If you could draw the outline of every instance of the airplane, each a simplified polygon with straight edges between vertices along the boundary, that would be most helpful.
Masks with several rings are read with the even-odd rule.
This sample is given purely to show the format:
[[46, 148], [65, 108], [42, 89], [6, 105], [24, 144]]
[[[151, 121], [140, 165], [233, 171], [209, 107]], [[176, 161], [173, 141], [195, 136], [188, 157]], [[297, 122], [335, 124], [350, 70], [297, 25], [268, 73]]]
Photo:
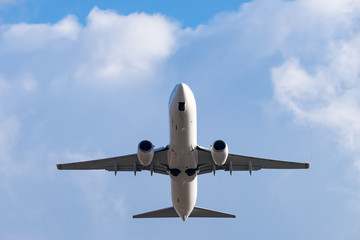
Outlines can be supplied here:
[[134, 218], [163, 218], [180, 217], [184, 222], [188, 217], [223, 218], [235, 218], [236, 216], [232, 214], [202, 208], [195, 206], [197, 195], [197, 176], [211, 172], [215, 175], [216, 171], [220, 170], [229, 171], [230, 175], [235, 171], [248, 171], [250, 175], [255, 171], [262, 169], [309, 169], [309, 163], [290, 162], [232, 154], [228, 152], [228, 145], [222, 140], [217, 140], [212, 144], [210, 149], [197, 145], [197, 115], [195, 97], [189, 86], [184, 83], [181, 83], [176, 85], [170, 96], [169, 103], [170, 137], [170, 144], [154, 150], [154, 146], [150, 141], [146, 140], [141, 141], [138, 145], [137, 153], [129, 155], [115, 157], [95, 160], [62, 164], [57, 164], [58, 170], [85, 170], [104, 169], [108, 171], [113, 171], [116, 177], [117, 171], [133, 171], [135, 176], [137, 172], [145, 170], [150, 171], [151, 176], [155, 173], [169, 175], [171, 180], [171, 193], [173, 206], [158, 210], [144, 213], [132, 216]]

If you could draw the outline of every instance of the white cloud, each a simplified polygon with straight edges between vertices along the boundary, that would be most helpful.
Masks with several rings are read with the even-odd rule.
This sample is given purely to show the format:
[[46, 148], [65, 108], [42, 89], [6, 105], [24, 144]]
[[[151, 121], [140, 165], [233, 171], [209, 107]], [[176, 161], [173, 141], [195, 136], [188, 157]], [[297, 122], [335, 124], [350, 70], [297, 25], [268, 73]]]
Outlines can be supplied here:
[[[182, 32], [182, 47], [188, 47], [197, 54], [195, 60], [201, 75], [207, 74], [207, 82], [216, 77], [223, 82], [225, 76], [230, 73], [236, 73], [230, 77], [239, 78], [238, 69], [250, 68], [269, 57], [281, 63], [270, 67], [274, 98], [296, 117], [296, 121], [325, 130], [326, 137], [332, 137], [356, 162], [360, 155], [360, 80], [359, 76], [360, 68], [360, 2], [356, 0], [313, 1], [309, 0], [285, 1], [275, 0], [271, 1], [259, 0], [243, 4], [237, 12], [227, 12], [219, 14], [206, 25], [201, 25], [193, 30], [189, 29]], [[203, 66], [197, 63], [203, 61]]]
[[[1, 26], [0, 44], [1, 58], [9, 58], [7, 64], [21, 68], [19, 74], [31, 72], [38, 80], [37, 73], [44, 74], [44, 65], [53, 69], [52, 79], [44, 78], [46, 82], [64, 77], [70, 80], [76, 80], [84, 84], [107, 84], [111, 85], [139, 80], [141, 75], [149, 79], [159, 63], [171, 55], [176, 49], [176, 33], [179, 29], [179, 24], [171, 21], [159, 14], [133, 13], [129, 15], [120, 15], [113, 11], [107, 10], [101, 10], [95, 7], [88, 16], [86, 26], [81, 26], [75, 16], [71, 15], [54, 24], [33, 24], [23, 23]], [[16, 55], [21, 56], [21, 64], [11, 59]]]
[[[272, 69], [272, 77], [275, 99], [287, 109], [293, 113], [297, 119], [304, 123], [325, 128], [332, 132], [340, 145], [344, 147], [352, 153], [355, 159], [359, 158], [360, 150], [360, 43], [360, 36], [358, 20], [360, 19], [360, 3], [356, 1], [331, 1], [321, 2], [319, 1], [297, 1], [305, 7], [297, 10], [297, 15], [304, 16], [310, 12], [322, 18], [303, 18], [301, 23], [293, 23], [289, 25], [293, 32], [287, 36], [287, 43], [284, 43], [286, 51], [284, 55], [285, 61], [279, 66]], [[299, 32], [309, 38], [315, 48], [305, 44], [301, 45], [296, 38], [299, 34], [298, 27], [303, 29]], [[289, 46], [293, 47], [295, 43], [300, 44], [294, 52]]]
[[[0, 26], [0, 181], [0, 191], [5, 194], [7, 199], [13, 196], [20, 195], [16, 188], [20, 176], [31, 175], [33, 181], [48, 179], [55, 167], [53, 159], [78, 161], [82, 155], [65, 154], [64, 159], [60, 159], [50, 153], [58, 152], [48, 145], [59, 145], [56, 139], [47, 140], [50, 134], [45, 129], [56, 132], [61, 125], [53, 116], [58, 116], [55, 108], [66, 108], [67, 94], [54, 101], [47, 87], [62, 87], [68, 91], [74, 82], [78, 83], [83, 86], [88, 84], [114, 86], [120, 86], [124, 83], [133, 82], [143, 76], [146, 81], [156, 69], [157, 65], [170, 56], [176, 49], [176, 33], [179, 29], [178, 23], [171, 21], [159, 14], [134, 13], [126, 16], [118, 14], [112, 11], [105, 11], [94, 8], [89, 14], [86, 25], [82, 26], [74, 16], [68, 16], [54, 24], [33, 24], [23, 23]], [[105, 181], [94, 181], [84, 177], [78, 180], [79, 186], [84, 192], [87, 203], [99, 212], [94, 211], [94, 215], [109, 212], [119, 215], [124, 214], [123, 200], [118, 192], [114, 195], [108, 195], [109, 190]]]
[[5, 52], [13, 54], [16, 53], [25, 53], [29, 51], [35, 51], [45, 47], [47, 43], [51, 45], [52, 44], [58, 44], [58, 42], [54, 41], [59, 39], [66, 40], [76, 40], [78, 34], [81, 28], [75, 17], [70, 15], [65, 18], [57, 23], [53, 24], [35, 24], [21, 23], [8, 26], [2, 26], [3, 32], [1, 38], [1, 50]]
[[314, 74], [310, 74], [300, 66], [298, 60], [291, 59], [279, 67], [272, 70], [275, 98], [299, 119], [311, 124], [317, 124], [328, 128], [332, 130], [341, 137], [339, 141], [342, 145], [352, 150], [358, 150], [360, 145], [360, 91], [359, 80], [351, 79], [344, 79], [338, 76], [342, 70], [340, 65], [336, 66], [328, 66], [319, 68]]
[[87, 25], [83, 30], [80, 40], [82, 44], [82, 52], [84, 60], [75, 74], [78, 79], [94, 79], [101, 82], [112, 81], [129, 81], [138, 75], [142, 76], [151, 73], [157, 62], [162, 60], [169, 56], [175, 49], [176, 45], [175, 33], [178, 29], [178, 24], [171, 22], [163, 16], [158, 14], [152, 15], [141, 13], [135, 13], [125, 16], [119, 15], [112, 11], [104, 11], [94, 8], [89, 15], [87, 21]]

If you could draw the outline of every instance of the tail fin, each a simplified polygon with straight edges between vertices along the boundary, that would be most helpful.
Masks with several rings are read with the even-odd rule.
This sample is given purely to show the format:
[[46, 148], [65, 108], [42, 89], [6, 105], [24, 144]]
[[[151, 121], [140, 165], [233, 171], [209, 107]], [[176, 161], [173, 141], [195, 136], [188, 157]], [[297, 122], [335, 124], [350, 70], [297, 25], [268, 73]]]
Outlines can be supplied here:
[[[220, 212], [202, 208], [196, 207], [195, 206], [192, 212], [189, 216], [190, 217], [205, 218], [235, 218], [236, 216], [231, 214], [225, 213]], [[133, 218], [164, 218], [179, 217], [173, 206], [168, 208], [166, 208], [149, 212], [136, 215], [133, 216]]]

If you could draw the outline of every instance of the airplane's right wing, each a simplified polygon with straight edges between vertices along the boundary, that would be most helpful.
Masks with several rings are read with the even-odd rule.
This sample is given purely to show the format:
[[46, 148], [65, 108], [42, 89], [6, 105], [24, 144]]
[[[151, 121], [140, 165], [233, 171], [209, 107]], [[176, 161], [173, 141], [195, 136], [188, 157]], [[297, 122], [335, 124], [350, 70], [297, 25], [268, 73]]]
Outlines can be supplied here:
[[211, 150], [203, 147], [197, 146], [198, 156], [199, 174], [203, 174], [216, 171], [216, 170], [235, 171], [248, 171], [250, 172], [262, 169], [305, 169], [309, 168], [309, 163], [304, 163], [284, 161], [253, 157], [233, 154], [229, 154], [227, 159], [224, 165], [220, 166], [215, 165], [212, 158], [211, 154]]

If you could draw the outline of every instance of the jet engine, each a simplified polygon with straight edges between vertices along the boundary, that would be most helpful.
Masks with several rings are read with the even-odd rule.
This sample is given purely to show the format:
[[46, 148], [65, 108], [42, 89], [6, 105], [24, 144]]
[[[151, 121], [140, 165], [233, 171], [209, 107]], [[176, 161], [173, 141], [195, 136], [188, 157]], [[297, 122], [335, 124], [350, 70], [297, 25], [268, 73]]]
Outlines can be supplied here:
[[211, 148], [211, 155], [213, 160], [216, 165], [221, 166], [226, 162], [228, 155], [228, 148], [227, 144], [223, 141], [222, 140], [218, 140], [214, 142]]
[[140, 163], [144, 166], [146, 166], [150, 165], [153, 159], [154, 155], [154, 148], [153, 144], [149, 141], [148, 140], [144, 140], [140, 142], [138, 146], [137, 155], [138, 158]]

